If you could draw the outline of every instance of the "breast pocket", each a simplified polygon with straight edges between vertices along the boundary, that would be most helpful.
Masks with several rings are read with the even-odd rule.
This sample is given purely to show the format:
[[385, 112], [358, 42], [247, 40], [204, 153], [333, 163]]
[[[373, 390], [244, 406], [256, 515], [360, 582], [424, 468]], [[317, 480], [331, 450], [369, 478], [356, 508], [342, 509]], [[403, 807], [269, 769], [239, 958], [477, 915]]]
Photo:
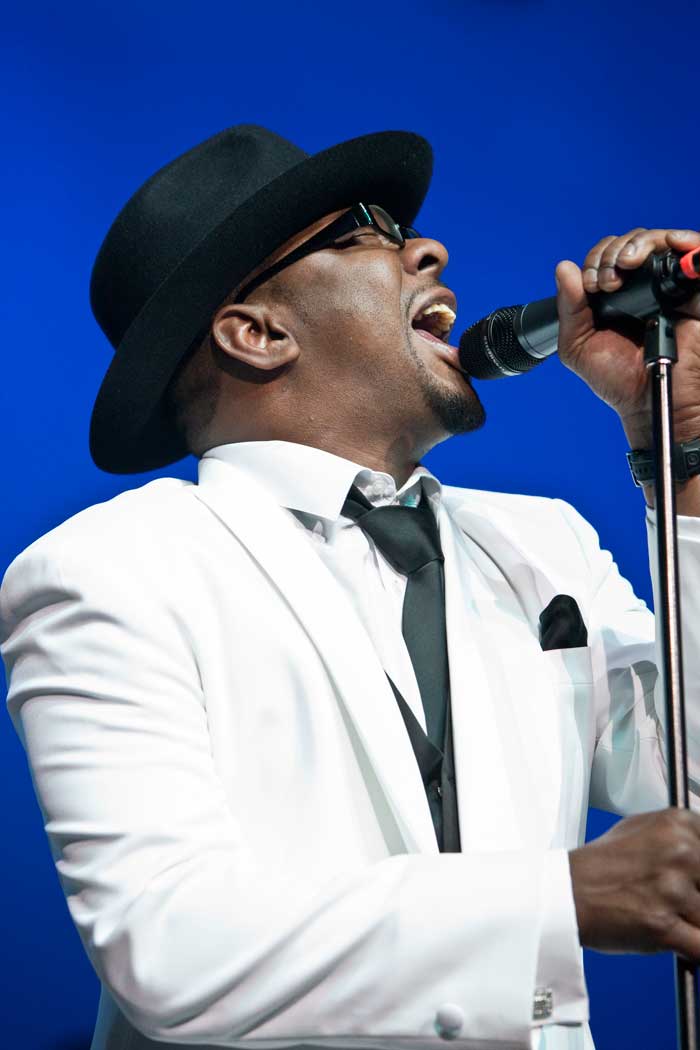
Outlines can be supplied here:
[[578, 647], [547, 650], [543, 654], [551, 675], [555, 682], [592, 685], [593, 681], [591, 649], [588, 645]]

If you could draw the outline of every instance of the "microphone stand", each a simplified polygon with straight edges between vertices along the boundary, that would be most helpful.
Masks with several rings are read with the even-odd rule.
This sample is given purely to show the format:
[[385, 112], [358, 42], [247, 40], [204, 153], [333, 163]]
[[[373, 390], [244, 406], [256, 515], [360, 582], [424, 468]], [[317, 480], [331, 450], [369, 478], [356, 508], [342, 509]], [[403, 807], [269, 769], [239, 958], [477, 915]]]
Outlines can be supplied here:
[[[652, 414], [655, 472], [655, 504], [657, 523], [657, 572], [660, 591], [660, 607], [654, 611], [661, 630], [661, 663], [660, 674], [666, 711], [668, 783], [670, 806], [689, 809], [689, 793], [682, 660], [681, 619], [677, 546], [677, 517], [672, 462], [672, 368], [678, 359], [673, 320], [660, 310], [647, 319], [644, 346], [644, 363], [650, 376], [652, 391]], [[697, 965], [674, 954], [678, 1050], [700, 1050], [700, 1018], [698, 1012]]]

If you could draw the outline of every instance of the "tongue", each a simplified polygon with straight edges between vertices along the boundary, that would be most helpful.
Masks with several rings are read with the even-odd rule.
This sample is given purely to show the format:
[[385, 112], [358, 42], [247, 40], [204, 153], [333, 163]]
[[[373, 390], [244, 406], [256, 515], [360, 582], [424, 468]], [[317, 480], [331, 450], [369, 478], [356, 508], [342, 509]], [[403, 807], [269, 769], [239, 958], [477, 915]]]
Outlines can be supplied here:
[[427, 339], [438, 343], [445, 346], [444, 341], [436, 337], [431, 333], [423, 329], [416, 328], [419, 335]]

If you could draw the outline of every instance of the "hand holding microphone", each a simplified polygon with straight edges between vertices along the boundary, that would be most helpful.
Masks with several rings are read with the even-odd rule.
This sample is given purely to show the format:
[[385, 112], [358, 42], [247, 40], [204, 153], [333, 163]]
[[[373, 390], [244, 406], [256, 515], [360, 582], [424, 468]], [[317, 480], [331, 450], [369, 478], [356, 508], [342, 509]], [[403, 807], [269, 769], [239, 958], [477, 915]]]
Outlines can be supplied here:
[[[463, 370], [472, 377], [484, 379], [520, 374], [530, 370], [557, 351], [559, 339], [559, 317], [557, 307], [557, 296], [522, 305], [498, 308], [466, 330], [460, 340], [460, 360]], [[588, 297], [597, 325], [624, 317], [642, 319], [656, 310], [659, 304], [672, 308], [683, 304], [700, 290], [700, 247], [684, 253], [668, 250], [662, 254], [650, 255], [639, 269], [631, 273], [620, 290], [609, 292], [597, 291]]]
[[[674, 368], [674, 441], [687, 441], [700, 434], [700, 233], [692, 230], [635, 229], [622, 236], [602, 238], [588, 253], [581, 269], [571, 261], [560, 262], [556, 271], [558, 297], [496, 311], [469, 329], [460, 337], [460, 364], [466, 373], [478, 379], [525, 372], [556, 351], [562, 363], [586, 382], [596, 394], [618, 413], [632, 448], [649, 447], [651, 440], [651, 412], [648, 376], [642, 359], [640, 314], [651, 313], [660, 296], [665, 306], [685, 315], [675, 326], [679, 358]], [[627, 314], [627, 323], [608, 328], [612, 312]]]
[[[468, 328], [460, 340], [460, 358], [464, 372], [476, 379], [495, 379], [527, 372], [558, 350], [559, 320], [556, 295], [515, 307], [501, 307]], [[609, 282], [617, 283], [618, 290], [601, 291], [598, 287], [598, 271], [591, 267], [584, 270], [584, 286], [589, 295], [589, 303], [598, 327], [625, 316], [640, 320], [656, 311], [659, 303], [666, 308], [678, 307], [700, 291], [700, 247], [683, 253], [671, 249], [645, 257], [639, 269], [631, 271], [620, 288], [620, 277], [610, 265], [603, 267], [610, 273]], [[636, 246], [631, 255], [638, 254]]]

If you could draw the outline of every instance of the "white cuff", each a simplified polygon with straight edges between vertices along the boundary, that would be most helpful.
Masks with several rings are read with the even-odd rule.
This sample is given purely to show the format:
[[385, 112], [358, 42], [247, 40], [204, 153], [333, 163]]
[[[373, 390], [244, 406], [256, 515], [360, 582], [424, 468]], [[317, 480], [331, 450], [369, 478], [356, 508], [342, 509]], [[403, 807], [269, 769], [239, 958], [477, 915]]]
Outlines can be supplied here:
[[[678, 552], [678, 574], [679, 578], [685, 702], [685, 718], [688, 749], [688, 766], [691, 810], [700, 814], [700, 694], [697, 684], [700, 676], [700, 517], [677, 515]], [[653, 594], [653, 608], [658, 609], [661, 601], [657, 557], [657, 510], [646, 507], [646, 519], [649, 560]], [[662, 693], [658, 692], [655, 705], [659, 718], [666, 731], [667, 717]], [[657, 623], [657, 665], [660, 661], [659, 627]]]
[[552, 1024], [582, 1024], [589, 1020], [589, 1003], [583, 966], [583, 953], [579, 938], [571, 878], [568, 851], [563, 849], [549, 851], [545, 859], [543, 886], [544, 911], [537, 966], [535, 995], [533, 1001], [533, 1027]]
[[[677, 514], [677, 532], [679, 541], [686, 540], [700, 542], [700, 517], [694, 516]], [[656, 517], [656, 509], [646, 506], [646, 522], [655, 530], [657, 522]]]

